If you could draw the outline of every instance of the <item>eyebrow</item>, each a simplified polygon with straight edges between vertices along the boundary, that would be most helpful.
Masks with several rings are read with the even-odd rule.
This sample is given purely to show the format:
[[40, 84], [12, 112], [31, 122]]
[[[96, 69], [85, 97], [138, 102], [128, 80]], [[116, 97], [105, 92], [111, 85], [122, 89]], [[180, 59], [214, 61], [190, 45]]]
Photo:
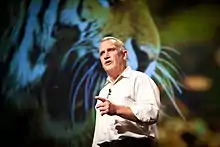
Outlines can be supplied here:
[[[115, 49], [114, 50], [118, 48], [116, 47], [109, 47], [111, 48], [107, 48], [107, 50], [111, 49]], [[104, 50], [103, 50], [99, 52], [101, 53], [100, 54], [104, 52]]]

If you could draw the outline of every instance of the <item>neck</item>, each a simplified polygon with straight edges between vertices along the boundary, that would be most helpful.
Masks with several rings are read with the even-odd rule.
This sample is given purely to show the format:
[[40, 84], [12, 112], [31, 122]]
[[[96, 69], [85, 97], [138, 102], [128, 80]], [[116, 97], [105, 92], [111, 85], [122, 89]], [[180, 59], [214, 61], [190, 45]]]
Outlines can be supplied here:
[[115, 83], [118, 78], [120, 77], [123, 72], [127, 67], [128, 66], [123, 66], [122, 68], [115, 70], [114, 69], [111, 73], [109, 70], [108, 75], [110, 78], [111, 82]]

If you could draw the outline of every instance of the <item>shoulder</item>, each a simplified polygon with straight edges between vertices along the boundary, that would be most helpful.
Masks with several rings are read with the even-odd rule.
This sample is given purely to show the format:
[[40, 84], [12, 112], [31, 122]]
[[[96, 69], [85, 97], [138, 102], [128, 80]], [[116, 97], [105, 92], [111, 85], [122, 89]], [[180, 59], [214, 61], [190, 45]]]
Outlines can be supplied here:
[[144, 81], [144, 79], [148, 80], [152, 80], [150, 76], [145, 73], [140, 71], [132, 70], [131, 74], [132, 72], [131, 76], [132, 74], [132, 78], [133, 77], [136, 79], [143, 79]]
[[153, 78], [152, 78], [148, 75], [145, 73], [140, 71], [132, 70], [132, 76], [136, 82], [137, 83], [141, 83], [150, 84], [152, 86], [157, 89], [158, 87], [156, 83]]

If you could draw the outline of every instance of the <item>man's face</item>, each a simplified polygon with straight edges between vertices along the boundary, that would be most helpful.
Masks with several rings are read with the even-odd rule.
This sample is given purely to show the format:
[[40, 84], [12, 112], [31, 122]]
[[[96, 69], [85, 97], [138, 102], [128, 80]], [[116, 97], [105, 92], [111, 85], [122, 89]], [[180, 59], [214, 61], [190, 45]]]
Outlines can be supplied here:
[[123, 68], [123, 67], [126, 62], [126, 56], [127, 52], [126, 50], [122, 50], [118, 47], [115, 44], [115, 40], [107, 40], [105, 41], [100, 43], [100, 59], [103, 67], [105, 71], [110, 72], [118, 71]]

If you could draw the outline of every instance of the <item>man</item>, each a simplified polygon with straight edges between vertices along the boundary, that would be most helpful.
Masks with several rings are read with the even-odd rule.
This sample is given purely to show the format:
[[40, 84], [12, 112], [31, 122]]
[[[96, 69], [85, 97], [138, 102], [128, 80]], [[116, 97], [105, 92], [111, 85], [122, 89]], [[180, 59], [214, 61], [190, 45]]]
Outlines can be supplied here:
[[158, 118], [159, 113], [160, 97], [158, 88], [152, 79], [144, 73], [137, 71], [131, 69], [127, 64], [127, 57], [128, 53], [124, 46], [123, 42], [116, 38], [112, 37], [106, 37], [101, 40], [100, 45], [100, 58], [102, 66], [107, 73], [108, 77], [103, 89], [102, 88], [98, 96], [96, 96], [97, 101], [96, 108], [96, 122], [94, 135], [93, 142], [93, 147], [132, 147], [136, 146], [139, 147], [150, 147], [154, 145], [154, 138], [156, 137], [155, 130], [155, 124]]

